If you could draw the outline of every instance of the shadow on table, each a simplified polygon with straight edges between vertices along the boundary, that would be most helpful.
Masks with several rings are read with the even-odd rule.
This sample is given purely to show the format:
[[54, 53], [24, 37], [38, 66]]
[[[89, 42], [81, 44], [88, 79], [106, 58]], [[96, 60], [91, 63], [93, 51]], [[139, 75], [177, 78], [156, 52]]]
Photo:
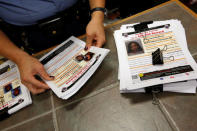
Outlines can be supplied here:
[[130, 102], [133, 104], [146, 103], [144, 102], [152, 101], [152, 94], [140, 93], [124, 93], [126, 94], [121, 94], [121, 96], [127, 99], [130, 99]]
[[186, 97], [191, 96], [189, 97], [196, 96], [196, 94], [187, 94], [189, 93], [185, 94], [187, 93], [183, 93], [169, 92], [162, 92], [164, 93], [159, 93], [158, 95], [159, 99], [171, 98], [176, 97]]

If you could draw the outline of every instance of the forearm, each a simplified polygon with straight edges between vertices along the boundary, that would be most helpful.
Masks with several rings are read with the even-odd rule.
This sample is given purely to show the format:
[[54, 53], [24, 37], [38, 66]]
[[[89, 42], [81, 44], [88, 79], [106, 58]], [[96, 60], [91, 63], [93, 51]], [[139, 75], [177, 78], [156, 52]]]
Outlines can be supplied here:
[[21, 60], [22, 57], [27, 56], [28, 56], [28, 54], [20, 49], [11, 42], [13, 41], [10, 41], [8, 37], [0, 30], [0, 55], [5, 57], [13, 61], [18, 64]]
[[96, 7], [103, 7], [104, 9], [105, 5], [105, 0], [89, 0], [90, 2], [90, 8], [92, 9]]
[[[90, 2], [90, 8], [92, 9], [98, 7], [105, 7], [105, 0], [89, 0]], [[91, 14], [93, 20], [94, 19], [95, 19], [100, 22], [103, 22], [104, 18], [104, 13], [101, 11], [96, 11]]]

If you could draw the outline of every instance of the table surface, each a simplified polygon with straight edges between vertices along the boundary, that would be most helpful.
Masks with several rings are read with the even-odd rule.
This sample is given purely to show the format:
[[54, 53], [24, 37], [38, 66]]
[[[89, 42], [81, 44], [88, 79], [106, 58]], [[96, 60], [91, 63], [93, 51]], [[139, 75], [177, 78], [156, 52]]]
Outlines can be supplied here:
[[105, 47], [103, 47], [112, 50], [95, 73], [77, 94], [68, 100], [60, 100], [51, 90], [39, 95], [32, 96], [33, 104], [17, 112], [7, 119], [0, 122], [0, 130], [7, 130], [12, 131], [16, 130], [35, 131], [93, 131], [168, 131], [175, 130], [188, 131], [186, 130], [195, 131], [197, 128], [197, 109], [195, 105], [197, 102], [197, 96], [195, 95], [172, 93], [166, 92], [158, 94], [159, 105], [152, 104], [152, 94], [120, 94], [119, 87], [119, 81], [117, 80], [118, 68], [118, 62], [117, 53], [113, 36], [113, 31], [119, 29], [122, 24], [133, 23], [141, 21], [157, 20], [180, 19], [185, 29], [189, 49], [194, 58], [197, 60], [197, 46], [195, 45], [197, 40], [197, 15], [179, 2], [175, 0], [173, 0], [128, 18], [124, 20], [108, 26], [106, 29], [106, 37], [107, 41]]

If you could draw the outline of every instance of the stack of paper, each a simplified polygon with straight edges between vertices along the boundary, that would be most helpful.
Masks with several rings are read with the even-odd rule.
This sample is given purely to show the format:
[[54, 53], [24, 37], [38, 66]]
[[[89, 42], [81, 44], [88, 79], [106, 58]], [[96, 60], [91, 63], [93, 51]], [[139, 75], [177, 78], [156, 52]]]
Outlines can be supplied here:
[[[84, 50], [85, 46], [84, 42], [74, 37], [70, 37], [69, 39], [64, 42], [40, 59], [41, 63], [44, 64], [45, 69], [50, 75], [56, 78], [52, 81], [44, 81], [47, 83], [57, 96], [63, 99], [67, 99], [76, 93], [85, 83], [93, 74], [99, 66], [105, 57], [109, 52], [109, 50], [101, 48], [93, 47], [86, 51]], [[10, 61], [8, 61], [0, 65], [0, 120], [2, 120], [8, 115], [6, 114], [11, 114], [32, 103], [32, 102], [29, 90], [21, 83], [19, 72], [16, 64]]]
[[[184, 93], [196, 93], [197, 66], [188, 49], [186, 40], [185, 31], [180, 21], [176, 20], [168, 20], [164, 21], [155, 21], [147, 26], [133, 26], [140, 23], [124, 25], [121, 26], [121, 29], [114, 32], [114, 36], [117, 48], [119, 61], [119, 70], [120, 90], [122, 93], [133, 92], [145, 92], [145, 87], [148, 87], [156, 85], [163, 84], [163, 91], [179, 92]], [[154, 64], [155, 58], [151, 56], [159, 49], [160, 49], [161, 58], [156, 57], [156, 62], [159, 60], [163, 61], [163, 64]], [[145, 28], [147, 29], [142, 30], [141, 28]], [[140, 28], [139, 30], [136, 29]]]
[[26, 87], [22, 84], [21, 85], [20, 76], [18, 70], [16, 66], [17, 65], [10, 61], [8, 61], [0, 65], [0, 112], [2, 112], [3, 111], [9, 113], [7, 114], [11, 114], [32, 103], [30, 93]]
[[55, 77], [55, 80], [51, 81], [45, 81], [50, 87], [53, 91], [58, 97], [63, 99], [67, 99], [76, 93], [85, 83], [93, 74], [99, 66], [107, 54], [108, 54], [109, 50], [92, 46], [88, 51], [84, 50], [85, 46], [85, 42], [82, 41], [74, 37], [70, 37], [70, 38], [61, 44], [56, 48], [50, 52], [40, 59], [41, 63], [45, 65], [44, 66], [49, 75]]

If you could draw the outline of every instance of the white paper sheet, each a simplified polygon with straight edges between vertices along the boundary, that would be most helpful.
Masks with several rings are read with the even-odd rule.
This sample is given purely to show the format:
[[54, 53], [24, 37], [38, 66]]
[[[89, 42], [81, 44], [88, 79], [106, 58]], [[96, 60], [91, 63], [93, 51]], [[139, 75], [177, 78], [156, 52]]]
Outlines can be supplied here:
[[[71, 44], [59, 53], [57, 54], [44, 65], [44, 66], [46, 70], [51, 76], [55, 76], [55, 80], [53, 81], [46, 81], [46, 82], [57, 96], [63, 99], [67, 99], [73, 95], [80, 89], [96, 70], [101, 63], [105, 57], [109, 52], [109, 51], [110, 50], [96, 47], [91, 47], [88, 51], [84, 51], [85, 43], [82, 41], [74, 37], [71, 37], [53, 50], [40, 59], [40, 61], [41, 61], [45, 60], [48, 56], [53, 55], [55, 51], [72, 41], [72, 44]], [[87, 53], [91, 53], [93, 54], [90, 60], [87, 61], [84, 59]], [[83, 60], [79, 61], [76, 59], [80, 56], [84, 57], [83, 58]]]
[[[3, 69], [5, 69], [5, 67], [9, 67], [6, 72], [0, 75], [0, 102], [0, 110], [4, 109], [6, 107], [10, 108], [8, 111], [9, 114], [11, 114], [32, 103], [32, 102], [31, 98], [30, 93], [27, 88], [23, 85], [21, 83], [19, 73], [16, 64], [10, 61], [7, 61], [1, 65], [0, 66], [0, 70]], [[17, 104], [18, 103], [20, 104]]]
[[[133, 26], [131, 25], [123, 25], [120, 31], [116, 31], [114, 34], [115, 39], [118, 51], [119, 62], [119, 66], [121, 70], [119, 72], [120, 86], [120, 90], [124, 90], [124, 91], [121, 92], [125, 92], [125, 90], [129, 90], [131, 88], [127, 89], [125, 88], [128, 88], [126, 84], [130, 85], [128, 86], [132, 86], [132, 83], [128, 83], [133, 81], [129, 81], [125, 74], [130, 70], [124, 65], [128, 65], [129, 64], [124, 62], [129, 60], [123, 60], [124, 57], [128, 57], [126, 53], [125, 45], [122, 41], [125, 41], [121, 35], [123, 33], [130, 31], [135, 31], [131, 28], [128, 29], [125, 27], [129, 26]], [[191, 64], [194, 68], [195, 66], [195, 62], [191, 56], [187, 48], [187, 46], [184, 29], [180, 23], [180, 21], [174, 20], [168, 20], [170, 21], [154, 22], [154, 24], [148, 26], [151, 27], [158, 26], [164, 24], [170, 23], [171, 27], [170, 25], [171, 28], [168, 28], [168, 30], [171, 29], [174, 33], [175, 34], [174, 37], [176, 38], [178, 45], [179, 43], [180, 48], [184, 49], [183, 51], [186, 56], [188, 61], [192, 61]], [[189, 92], [191, 93], [191, 89], [194, 93], [194, 91], [196, 87], [194, 85], [192, 89], [191, 87]], [[163, 83], [168, 83], [173, 81], [171, 81], [167, 80], [167, 81]], [[193, 77], [191, 77], [188, 79], [197, 79]], [[180, 91], [181, 92], [184, 90], [182, 89], [178, 91]], [[184, 87], [186, 93], [186, 86], [185, 88]], [[121, 48], [125, 50], [120, 50]], [[143, 90], [139, 90], [142, 91], [143, 93]], [[132, 61], [131, 61], [132, 63], [134, 62]], [[180, 80], [179, 78], [178, 82]], [[139, 88], [139, 87], [140, 86], [136, 87]], [[122, 63], [122, 68], [121, 66]], [[143, 35], [142, 33], [141, 35]], [[145, 86], [147, 86], [146, 84]], [[135, 91], [137, 91], [136, 89]], [[179, 90], [175, 90], [177, 91]], [[117, 44], [118, 43], [120, 44]], [[164, 55], [165, 57], [165, 54]], [[196, 71], [196, 68], [195, 69]], [[126, 69], [128, 70], [125, 70]], [[178, 84], [177, 85], [178, 87]], [[132, 89], [133, 91], [133, 88]], [[188, 90], [187, 91], [188, 93]]]

